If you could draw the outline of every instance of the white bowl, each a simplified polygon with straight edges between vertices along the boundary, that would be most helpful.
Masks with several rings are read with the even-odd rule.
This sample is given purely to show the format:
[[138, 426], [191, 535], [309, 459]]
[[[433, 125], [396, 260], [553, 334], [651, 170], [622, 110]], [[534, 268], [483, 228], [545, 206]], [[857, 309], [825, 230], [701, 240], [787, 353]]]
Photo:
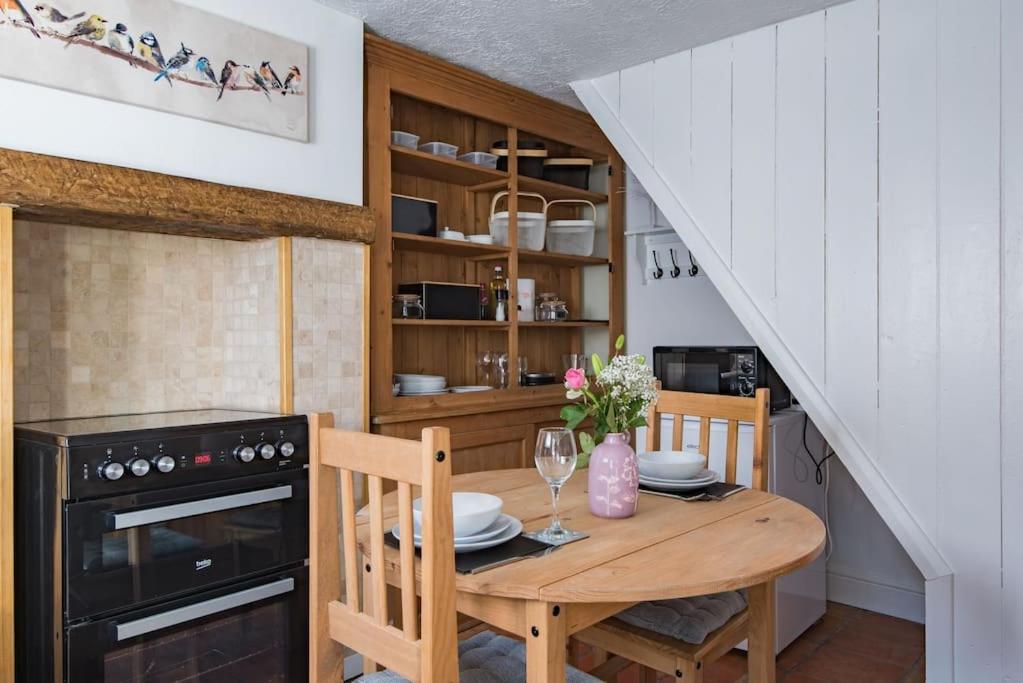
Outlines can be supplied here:
[[438, 232], [438, 237], [442, 239], [460, 241], [465, 241], [465, 236], [463, 232], [452, 230], [443, 229]]
[[692, 451], [657, 451], [655, 452], [645, 452], [638, 454], [638, 466], [640, 474], [649, 477], [676, 481], [690, 479], [700, 474], [706, 465], [706, 460], [702, 454]]
[[[490, 494], [471, 492], [454, 492], [452, 496], [452, 500], [454, 527], [454, 537], [461, 538], [476, 534], [490, 526], [497, 520], [501, 513], [503, 502], [501, 498]], [[422, 513], [422, 499], [418, 498], [413, 501], [413, 510], [414, 524], [417, 534], [421, 533]]]

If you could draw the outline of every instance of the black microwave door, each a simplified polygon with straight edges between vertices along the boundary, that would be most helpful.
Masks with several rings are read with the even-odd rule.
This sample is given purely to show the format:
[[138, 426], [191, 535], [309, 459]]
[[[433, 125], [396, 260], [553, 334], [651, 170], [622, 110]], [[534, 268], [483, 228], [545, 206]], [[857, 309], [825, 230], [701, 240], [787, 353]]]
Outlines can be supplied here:
[[179, 681], [209, 683], [271, 681], [275, 683], [304, 683], [308, 676], [308, 570], [303, 567], [287, 573], [275, 574], [106, 619], [85, 622], [68, 629], [65, 680], [69, 683], [167, 683]]
[[308, 555], [308, 482], [302, 470], [245, 479], [244, 489], [236, 483], [182, 487], [178, 489], [67, 504], [65, 524], [65, 606], [68, 619], [72, 620], [207, 588], [227, 581], [303, 561]]
[[732, 371], [733, 355], [728, 352], [706, 351], [687, 351], [685, 352], [666, 353], [660, 356], [655, 370], [663, 388], [667, 390], [714, 394], [730, 394], [730, 383], [735, 378]]

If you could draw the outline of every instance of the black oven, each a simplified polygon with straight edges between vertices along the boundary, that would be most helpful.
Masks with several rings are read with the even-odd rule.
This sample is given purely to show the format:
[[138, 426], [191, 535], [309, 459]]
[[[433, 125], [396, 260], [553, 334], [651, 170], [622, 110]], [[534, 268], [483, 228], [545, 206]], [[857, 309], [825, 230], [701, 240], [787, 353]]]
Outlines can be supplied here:
[[659, 346], [654, 348], [654, 375], [661, 383], [662, 388], [668, 390], [739, 396], [752, 396], [757, 388], [770, 388], [771, 411], [775, 411], [791, 406], [792, 400], [790, 391], [757, 347], [703, 347]]
[[20, 683], [91, 683], [185, 681], [233, 681], [291, 683], [307, 680], [308, 437], [305, 417], [229, 411], [191, 411], [187, 412], [20, 424], [16, 429], [15, 467], [16, 559], [16, 680]]

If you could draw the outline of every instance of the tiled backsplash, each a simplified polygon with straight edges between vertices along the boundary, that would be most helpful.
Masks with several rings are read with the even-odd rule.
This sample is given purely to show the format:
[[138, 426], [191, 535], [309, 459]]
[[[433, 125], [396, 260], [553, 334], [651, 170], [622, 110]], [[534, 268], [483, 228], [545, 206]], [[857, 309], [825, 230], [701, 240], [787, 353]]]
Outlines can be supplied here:
[[[18, 221], [15, 226], [15, 419], [21, 420], [221, 406], [276, 411], [279, 397], [279, 357], [277, 297], [277, 253], [275, 241], [239, 242], [86, 228]], [[334, 409], [340, 424], [356, 428], [361, 424], [362, 350], [362, 257], [358, 245], [297, 239], [294, 245], [296, 410]], [[300, 378], [312, 362], [317, 368], [308, 378]]]

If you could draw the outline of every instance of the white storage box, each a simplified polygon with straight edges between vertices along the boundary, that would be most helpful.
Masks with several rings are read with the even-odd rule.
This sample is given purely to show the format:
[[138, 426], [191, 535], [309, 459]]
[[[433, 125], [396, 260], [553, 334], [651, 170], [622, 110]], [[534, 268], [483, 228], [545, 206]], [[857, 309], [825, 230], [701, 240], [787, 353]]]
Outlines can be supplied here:
[[419, 136], [414, 134], [402, 131], [391, 131], [391, 140], [392, 144], [412, 149], [417, 149], [419, 140]]
[[552, 252], [580, 256], [591, 256], [594, 249], [594, 241], [596, 225], [596, 208], [593, 203], [585, 200], [556, 200], [548, 203], [548, 209], [555, 204], [577, 204], [588, 206], [591, 210], [591, 219], [579, 219], [549, 220], [547, 226], [547, 251]]
[[[543, 250], [546, 227], [546, 211], [547, 203], [544, 197], [535, 193], [521, 193], [517, 194], [520, 200], [524, 197], [539, 199], [543, 208], [542, 212], [533, 212], [517, 211], [518, 247], [525, 250], [539, 251]], [[497, 245], [508, 246], [508, 229], [509, 211], [496, 212], [496, 208], [499, 200], [509, 195], [508, 191], [497, 192], [492, 200], [490, 222], [490, 233]]]
[[477, 151], [464, 154], [458, 157], [458, 160], [464, 162], [490, 169], [496, 169], [498, 157], [496, 155], [485, 152], [479, 152]]
[[419, 150], [432, 154], [448, 157], [452, 159], [456, 158], [458, 150], [458, 146], [438, 141], [433, 141], [419, 145]]

